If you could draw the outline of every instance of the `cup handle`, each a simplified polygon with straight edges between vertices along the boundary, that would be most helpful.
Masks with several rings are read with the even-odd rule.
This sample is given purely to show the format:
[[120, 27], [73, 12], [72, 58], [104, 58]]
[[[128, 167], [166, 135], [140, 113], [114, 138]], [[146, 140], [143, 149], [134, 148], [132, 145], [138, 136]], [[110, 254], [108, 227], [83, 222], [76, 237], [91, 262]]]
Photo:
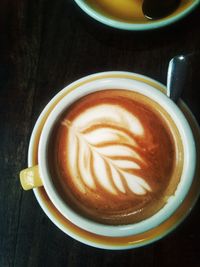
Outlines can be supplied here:
[[39, 166], [37, 165], [23, 170], [20, 173], [20, 181], [22, 186], [24, 190], [29, 190], [34, 188], [43, 186], [42, 180], [41, 180], [39, 172]]

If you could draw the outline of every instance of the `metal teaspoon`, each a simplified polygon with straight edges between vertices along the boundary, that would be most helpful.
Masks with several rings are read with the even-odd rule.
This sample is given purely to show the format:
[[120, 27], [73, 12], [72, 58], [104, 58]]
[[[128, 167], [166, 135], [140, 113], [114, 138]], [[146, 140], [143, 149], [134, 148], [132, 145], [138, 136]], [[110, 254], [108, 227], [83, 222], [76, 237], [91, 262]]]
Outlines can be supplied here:
[[168, 68], [167, 79], [167, 96], [171, 98], [174, 102], [177, 102], [182, 93], [185, 83], [185, 79], [183, 78], [187, 76], [188, 68], [188, 62], [189, 62], [188, 58], [191, 57], [191, 54], [187, 54], [189, 55], [182, 55], [176, 56], [170, 60]]
[[151, 19], [157, 19], [162, 18], [172, 13], [179, 5], [181, 1], [182, 0], [143, 0], [142, 9], [144, 14], [146, 18]]

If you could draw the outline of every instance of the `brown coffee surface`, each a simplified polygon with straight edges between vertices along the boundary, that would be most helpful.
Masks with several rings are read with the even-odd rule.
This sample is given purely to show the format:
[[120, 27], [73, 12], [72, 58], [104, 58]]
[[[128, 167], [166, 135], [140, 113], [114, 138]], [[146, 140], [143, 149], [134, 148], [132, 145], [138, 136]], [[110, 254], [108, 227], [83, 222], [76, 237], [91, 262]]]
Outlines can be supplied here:
[[87, 0], [86, 2], [90, 5], [95, 9], [105, 15], [111, 17], [124, 20], [127, 21], [131, 21], [135, 19], [141, 20], [145, 18], [144, 17], [142, 10], [142, 4], [143, 0], [117, 0], [113, 1], [107, 0]]
[[93, 220], [107, 224], [127, 224], [140, 221], [154, 214], [165, 205], [169, 197], [174, 194], [181, 175], [183, 162], [183, 150], [180, 136], [176, 127], [168, 113], [160, 106], [145, 96], [131, 91], [113, 89], [92, 93], [82, 98], [69, 107], [58, 120], [50, 140], [49, 151], [49, 166], [54, 184], [65, 202], [82, 215]]
[[[110, 18], [119, 20], [119, 21], [131, 23], [146, 23], [150, 21], [144, 16], [142, 9], [143, 0], [113, 0], [115, 1], [107, 0], [86, 0], [86, 4], [87, 3], [95, 10], [103, 15], [104, 15]], [[191, 5], [193, 1], [183, 0], [181, 0], [181, 2], [178, 8], [172, 13], [170, 14], [175, 14], [175, 15], [182, 11], [190, 5]]]

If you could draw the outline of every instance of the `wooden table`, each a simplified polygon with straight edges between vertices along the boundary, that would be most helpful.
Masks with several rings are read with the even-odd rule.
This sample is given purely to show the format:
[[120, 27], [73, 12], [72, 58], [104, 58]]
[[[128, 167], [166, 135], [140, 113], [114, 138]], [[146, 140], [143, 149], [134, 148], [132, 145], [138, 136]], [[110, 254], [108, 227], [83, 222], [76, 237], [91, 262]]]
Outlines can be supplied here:
[[[54, 266], [130, 266], [145, 267], [188, 266], [195, 267], [200, 266], [200, 229], [200, 202], [198, 202], [191, 214], [177, 230], [159, 242], [139, 249], [124, 251], [113, 251], [96, 249], [80, 243], [67, 236], [57, 229], [44, 213], [37, 202], [32, 191], [25, 192], [21, 189], [18, 177], [19, 170], [27, 166], [27, 152], [30, 135], [36, 119], [46, 104], [58, 91], [71, 82], [79, 78], [92, 73], [111, 70], [124, 70], [131, 71], [146, 75], [164, 83], [166, 82], [166, 75], [169, 59], [178, 54], [199, 51], [200, 47], [199, 8], [188, 17], [175, 25], [158, 31], [138, 33], [114, 30], [99, 24], [82, 13], [72, 0], [47, 0], [30, 1], [20, 0], [1, 0], [0, 5], [0, 164], [0, 267]], [[192, 65], [192, 71], [200, 72], [200, 61]], [[193, 96], [190, 102], [190, 108], [198, 98]], [[197, 97], [200, 83], [193, 82], [196, 88]], [[198, 117], [200, 109], [196, 103]]]

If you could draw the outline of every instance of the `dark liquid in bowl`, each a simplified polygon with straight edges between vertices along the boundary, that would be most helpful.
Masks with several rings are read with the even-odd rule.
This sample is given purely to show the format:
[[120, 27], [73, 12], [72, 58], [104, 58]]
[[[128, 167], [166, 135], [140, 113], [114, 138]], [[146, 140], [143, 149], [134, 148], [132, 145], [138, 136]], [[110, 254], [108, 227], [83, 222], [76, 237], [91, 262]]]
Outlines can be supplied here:
[[[144, 15], [142, 5], [143, 7], [143, 0], [117, 0], [113, 1], [109, 0], [86, 0], [85, 2], [89, 5], [95, 10], [101, 14], [107, 17], [109, 17], [115, 20], [124, 22], [133, 23], [148, 23], [149, 19]], [[194, 1], [195, 0], [169, 0], [170, 3], [171, 1], [171, 5], [170, 9], [169, 6], [167, 12], [163, 11], [163, 7], [162, 9], [162, 13], [160, 10], [160, 15], [156, 14], [156, 18], [160, 19], [158, 18], [169, 16], [176, 15], [184, 10], [190, 6]], [[149, 2], [148, 6], [152, 4], [150, 2], [154, 2], [152, 5], [153, 6], [155, 7], [155, 3], [158, 2], [168, 2], [168, 0], [144, 0], [147, 2]], [[181, 2], [178, 4], [174, 5], [174, 3], [172, 7], [172, 2]]]

